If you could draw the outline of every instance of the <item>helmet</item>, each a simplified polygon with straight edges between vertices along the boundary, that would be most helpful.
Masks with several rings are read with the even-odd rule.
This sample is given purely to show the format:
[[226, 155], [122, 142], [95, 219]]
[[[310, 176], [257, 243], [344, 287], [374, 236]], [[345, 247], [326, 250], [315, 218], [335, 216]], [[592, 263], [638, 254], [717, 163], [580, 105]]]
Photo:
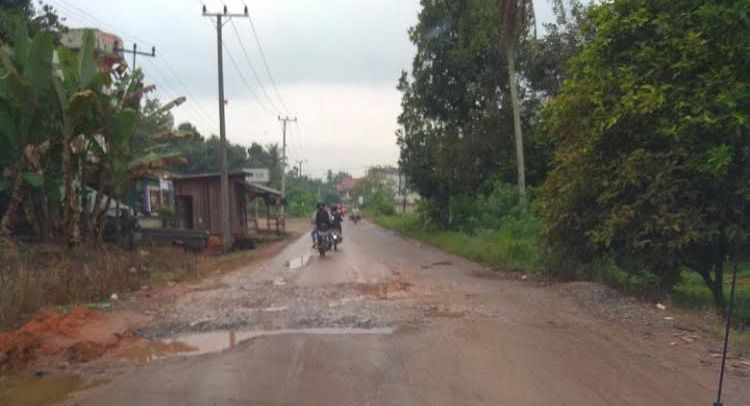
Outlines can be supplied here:
[[323, 208], [324, 207], [324, 203], [320, 202], [318, 204], [317, 202], [316, 208], [319, 209]]

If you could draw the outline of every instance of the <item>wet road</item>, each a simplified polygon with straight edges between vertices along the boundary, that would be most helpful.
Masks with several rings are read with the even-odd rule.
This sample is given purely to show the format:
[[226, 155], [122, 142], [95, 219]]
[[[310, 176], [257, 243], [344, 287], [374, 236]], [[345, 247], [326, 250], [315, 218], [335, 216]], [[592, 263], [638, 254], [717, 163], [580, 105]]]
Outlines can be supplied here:
[[[69, 404], [96, 405], [609, 405], [711, 405], [716, 367], [704, 367], [689, 349], [671, 348], [601, 319], [560, 291], [488, 272], [483, 267], [365, 223], [345, 228], [345, 243], [340, 251], [322, 259], [312, 255], [307, 235], [267, 262], [227, 275], [219, 282], [186, 295], [165, 313], [163, 323], [144, 333], [158, 338], [172, 334], [205, 354], [165, 359], [144, 366], [69, 400]], [[747, 404], [750, 388], [748, 378], [728, 377], [726, 405]]]

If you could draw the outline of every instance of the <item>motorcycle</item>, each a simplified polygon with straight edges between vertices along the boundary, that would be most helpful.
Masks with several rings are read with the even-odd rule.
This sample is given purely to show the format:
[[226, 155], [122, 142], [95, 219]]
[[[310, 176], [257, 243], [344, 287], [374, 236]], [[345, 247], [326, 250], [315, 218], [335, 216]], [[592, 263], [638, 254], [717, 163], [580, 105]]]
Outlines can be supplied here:
[[356, 225], [360, 219], [361, 218], [359, 214], [357, 213], [352, 213], [350, 216], [350, 220]]
[[318, 231], [318, 235], [317, 248], [321, 257], [325, 257], [326, 252], [330, 251], [334, 243], [333, 242], [332, 231], [326, 227], [321, 227]]
[[334, 229], [332, 230], [331, 235], [333, 246], [334, 251], [337, 251], [338, 247], [338, 245], [342, 243], [343, 239], [342, 234], [340, 229]]

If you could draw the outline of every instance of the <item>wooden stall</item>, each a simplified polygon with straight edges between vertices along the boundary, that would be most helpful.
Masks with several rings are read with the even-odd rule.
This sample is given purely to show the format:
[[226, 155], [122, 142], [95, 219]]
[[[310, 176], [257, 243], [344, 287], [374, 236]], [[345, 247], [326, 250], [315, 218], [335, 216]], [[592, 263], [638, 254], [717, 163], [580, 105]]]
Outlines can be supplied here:
[[[207, 231], [214, 239], [218, 236], [219, 242], [222, 231], [221, 217], [220, 184], [220, 173], [209, 173], [172, 176], [174, 187], [176, 226], [181, 229]], [[234, 238], [244, 238], [249, 236], [250, 217], [248, 215], [248, 208], [252, 201], [260, 197], [268, 205], [279, 206], [283, 203], [281, 192], [252, 182], [253, 171], [243, 169], [229, 172], [229, 201], [231, 233]]]

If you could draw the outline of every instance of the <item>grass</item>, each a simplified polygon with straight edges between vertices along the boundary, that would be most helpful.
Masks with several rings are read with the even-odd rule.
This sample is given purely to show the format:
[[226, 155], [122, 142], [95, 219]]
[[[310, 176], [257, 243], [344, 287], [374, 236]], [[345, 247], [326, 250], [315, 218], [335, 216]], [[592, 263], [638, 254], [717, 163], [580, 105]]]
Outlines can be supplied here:
[[52, 306], [81, 305], [108, 301], [112, 293], [121, 294], [139, 289], [144, 285], [165, 283], [171, 281], [177, 282], [195, 277], [198, 273], [196, 256], [172, 247], [147, 247], [131, 252], [111, 245], [98, 249], [85, 249], [66, 251], [63, 247], [52, 244], [23, 244], [0, 246], [0, 331], [17, 327], [43, 308]]
[[473, 235], [462, 232], [441, 230], [429, 227], [423, 228], [416, 215], [392, 216], [381, 216], [373, 216], [373, 220], [382, 227], [394, 230], [413, 238], [427, 242], [446, 251], [456, 254], [486, 265], [502, 269], [532, 272], [541, 270], [543, 266], [537, 231], [533, 229], [535, 225], [530, 226], [526, 220], [510, 219], [498, 230], [482, 230]]
[[[713, 298], [711, 293], [700, 276], [695, 272], [687, 269], [683, 271], [681, 280], [674, 288], [671, 294], [673, 303], [681, 307], [689, 309], [712, 309], [713, 303]], [[738, 270], [737, 282], [733, 312], [735, 322], [739, 328], [745, 328], [750, 326], [750, 262], [746, 262], [739, 265]], [[731, 265], [726, 268], [724, 293], [726, 300], [729, 301], [731, 289]]]

